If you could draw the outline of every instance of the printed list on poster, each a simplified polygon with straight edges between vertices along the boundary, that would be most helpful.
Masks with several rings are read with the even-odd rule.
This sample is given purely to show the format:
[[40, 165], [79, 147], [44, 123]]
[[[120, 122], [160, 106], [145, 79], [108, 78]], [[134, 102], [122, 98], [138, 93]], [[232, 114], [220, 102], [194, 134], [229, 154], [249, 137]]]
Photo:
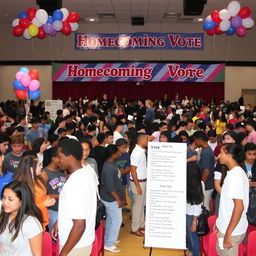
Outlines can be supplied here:
[[148, 146], [148, 172], [147, 189], [146, 212], [145, 246], [148, 247], [166, 248], [173, 249], [186, 249], [186, 152], [187, 148], [185, 143], [170, 143], [150, 142]]

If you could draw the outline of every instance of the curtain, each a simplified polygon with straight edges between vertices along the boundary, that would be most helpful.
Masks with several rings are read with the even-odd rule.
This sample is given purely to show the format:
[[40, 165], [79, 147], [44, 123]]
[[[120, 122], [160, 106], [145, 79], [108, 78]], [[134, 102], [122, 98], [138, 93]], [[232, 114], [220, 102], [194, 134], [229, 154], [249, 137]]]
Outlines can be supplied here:
[[213, 97], [218, 102], [224, 99], [224, 82], [218, 82], [205, 83], [195, 82], [144, 82], [139, 85], [134, 82], [53, 82], [52, 91], [53, 89], [53, 99], [61, 99], [66, 101], [69, 96], [74, 100], [87, 96], [90, 100], [97, 96], [100, 100], [105, 92], [110, 100], [116, 96], [120, 101], [123, 97], [127, 100], [142, 98], [147, 99], [161, 99], [166, 92], [171, 100], [178, 91], [181, 100], [184, 96], [193, 97], [201, 97], [205, 102], [209, 102]]

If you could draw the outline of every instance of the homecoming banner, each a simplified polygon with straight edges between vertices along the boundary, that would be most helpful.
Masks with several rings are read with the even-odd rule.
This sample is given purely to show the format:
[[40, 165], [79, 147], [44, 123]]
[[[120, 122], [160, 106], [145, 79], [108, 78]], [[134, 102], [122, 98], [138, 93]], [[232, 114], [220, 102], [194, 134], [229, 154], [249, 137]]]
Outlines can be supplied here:
[[142, 49], [146, 49], [185, 50], [203, 50], [204, 45], [204, 41], [203, 33], [154, 33], [138, 32], [140, 33], [120, 34], [93, 34], [75, 33], [75, 49], [78, 50], [125, 50]]
[[164, 63], [85, 63], [76, 64], [68, 63], [70, 64], [53, 63], [53, 81], [80, 82], [84, 82], [129, 81], [155, 81], [164, 82], [168, 81], [179, 82], [224, 82], [224, 74], [225, 64], [193, 64], [171, 63], [166, 64]]

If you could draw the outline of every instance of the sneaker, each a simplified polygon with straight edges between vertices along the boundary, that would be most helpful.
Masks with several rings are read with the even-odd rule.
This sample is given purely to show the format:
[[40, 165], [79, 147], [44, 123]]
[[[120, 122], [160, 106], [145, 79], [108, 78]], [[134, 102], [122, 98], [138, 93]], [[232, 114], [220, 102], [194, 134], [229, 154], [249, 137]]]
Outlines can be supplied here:
[[119, 250], [116, 246], [109, 246], [111, 247], [105, 246], [104, 245], [104, 250], [109, 251], [115, 253], [116, 253], [120, 252], [120, 248]]

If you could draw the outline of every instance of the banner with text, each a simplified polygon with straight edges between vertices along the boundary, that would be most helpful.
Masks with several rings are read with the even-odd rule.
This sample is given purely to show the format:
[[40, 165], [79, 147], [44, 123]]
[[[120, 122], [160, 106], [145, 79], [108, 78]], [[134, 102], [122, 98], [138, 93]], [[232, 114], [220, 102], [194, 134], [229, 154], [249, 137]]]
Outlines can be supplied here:
[[186, 145], [183, 143], [179, 143], [149, 142], [148, 147], [147, 185], [146, 198], [146, 208], [145, 243], [145, 247], [152, 247], [176, 249], [186, 249], [186, 166]]
[[153, 81], [164, 82], [168, 81], [179, 82], [224, 82], [224, 76], [225, 64], [192, 64], [172, 63], [168, 64], [160, 63], [92, 63], [68, 64], [54, 63], [52, 68], [53, 72], [53, 81], [78, 82], [84, 82], [129, 81]]
[[203, 50], [204, 44], [204, 33], [154, 33], [141, 32], [137, 33], [115, 34], [95, 34], [75, 33], [75, 50], [123, 50], [146, 49], [184, 50]]

